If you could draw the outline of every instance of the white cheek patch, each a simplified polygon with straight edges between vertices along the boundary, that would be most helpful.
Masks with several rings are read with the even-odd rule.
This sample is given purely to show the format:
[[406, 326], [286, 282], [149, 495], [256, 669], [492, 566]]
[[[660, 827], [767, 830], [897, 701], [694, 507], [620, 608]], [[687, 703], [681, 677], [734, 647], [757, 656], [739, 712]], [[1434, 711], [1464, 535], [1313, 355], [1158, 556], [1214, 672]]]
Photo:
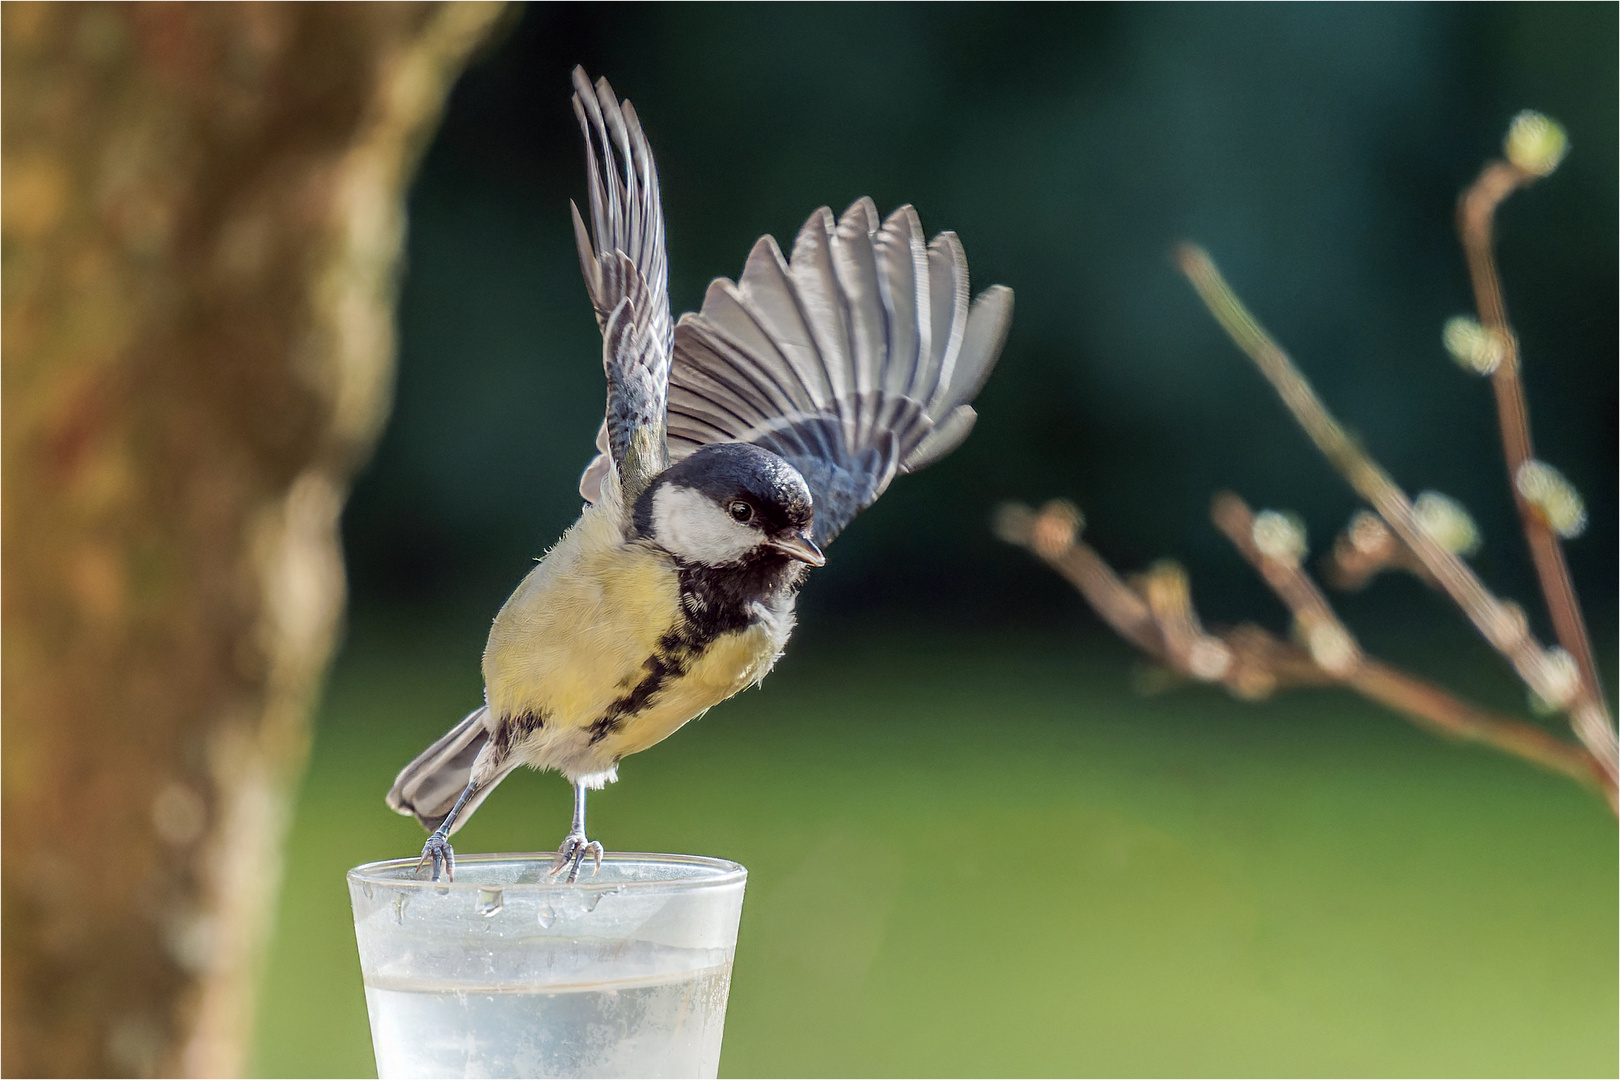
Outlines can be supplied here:
[[685, 560], [712, 565], [734, 562], [756, 547], [763, 537], [759, 531], [735, 521], [711, 499], [694, 489], [669, 484], [660, 488], [654, 495], [652, 522], [654, 539], [667, 550]]

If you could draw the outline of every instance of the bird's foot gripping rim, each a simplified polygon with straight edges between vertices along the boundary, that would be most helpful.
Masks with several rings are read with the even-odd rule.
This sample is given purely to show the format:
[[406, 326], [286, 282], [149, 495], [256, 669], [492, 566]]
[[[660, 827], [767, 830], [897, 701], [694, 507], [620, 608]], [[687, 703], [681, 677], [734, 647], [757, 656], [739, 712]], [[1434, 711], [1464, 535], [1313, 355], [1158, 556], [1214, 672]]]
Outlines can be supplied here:
[[604, 854], [604, 847], [598, 842], [589, 840], [581, 833], [571, 832], [564, 840], [558, 850], [556, 858], [549, 874], [554, 876], [567, 866], [569, 870], [566, 882], [573, 883], [577, 880], [584, 857], [588, 855], [594, 859], [593, 875], [599, 871]]

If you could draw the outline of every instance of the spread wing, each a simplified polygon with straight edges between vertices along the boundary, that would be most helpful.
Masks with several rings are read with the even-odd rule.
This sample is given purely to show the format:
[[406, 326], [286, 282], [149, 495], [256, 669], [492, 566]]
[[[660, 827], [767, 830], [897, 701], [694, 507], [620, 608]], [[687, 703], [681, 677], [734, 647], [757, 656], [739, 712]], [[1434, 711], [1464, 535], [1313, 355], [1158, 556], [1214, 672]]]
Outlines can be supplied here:
[[[586, 286], [603, 333], [608, 405], [599, 447], [611, 454], [627, 504], [667, 465], [666, 404], [672, 342], [663, 223], [656, 167], [632, 104], [619, 102], [605, 78], [592, 85], [580, 67], [573, 70], [574, 106], [587, 146], [590, 217], [589, 233], [577, 207], [573, 205], [573, 223]], [[592, 499], [607, 471], [605, 459], [591, 488]]]
[[684, 315], [676, 327], [668, 403], [668, 452], [677, 460], [708, 443], [734, 441], [752, 442], [783, 456], [804, 474], [815, 501], [814, 540], [824, 546], [882, 493], [896, 474], [918, 470], [948, 454], [965, 439], [977, 416], [969, 404], [984, 385], [1005, 340], [1012, 307], [1012, 290], [995, 285], [969, 304], [968, 271], [958, 237], [947, 231], [925, 245], [918, 215], [906, 205], [880, 225], [874, 203], [863, 197], [836, 221], [826, 207], [811, 215], [796, 239], [789, 262], [769, 235], [757, 241], [737, 282], [718, 278], [709, 287], [701, 311]]

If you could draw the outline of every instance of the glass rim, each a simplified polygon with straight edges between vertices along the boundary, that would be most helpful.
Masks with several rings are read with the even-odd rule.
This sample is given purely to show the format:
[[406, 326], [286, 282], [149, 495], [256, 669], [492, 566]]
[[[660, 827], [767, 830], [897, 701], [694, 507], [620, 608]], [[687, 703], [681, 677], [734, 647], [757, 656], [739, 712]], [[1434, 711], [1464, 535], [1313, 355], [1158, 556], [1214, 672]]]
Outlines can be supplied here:
[[[686, 891], [720, 887], [746, 881], [747, 869], [737, 862], [706, 856], [666, 853], [628, 852], [609, 852], [604, 855], [603, 863], [650, 863], [698, 868], [719, 872], [696, 876], [634, 881], [594, 882], [583, 867], [579, 880], [573, 883], [558, 879], [508, 883], [433, 880], [429, 877], [390, 876], [392, 872], [412, 869], [420, 864], [420, 856], [370, 862], [348, 869], [346, 881], [395, 888], [429, 888], [439, 891], [475, 891], [499, 888], [504, 891], [590, 891], [594, 889]], [[508, 852], [504, 853], [479, 853], [456, 857], [456, 867], [501, 862], [524, 862], [549, 863], [555, 861], [556, 852]]]

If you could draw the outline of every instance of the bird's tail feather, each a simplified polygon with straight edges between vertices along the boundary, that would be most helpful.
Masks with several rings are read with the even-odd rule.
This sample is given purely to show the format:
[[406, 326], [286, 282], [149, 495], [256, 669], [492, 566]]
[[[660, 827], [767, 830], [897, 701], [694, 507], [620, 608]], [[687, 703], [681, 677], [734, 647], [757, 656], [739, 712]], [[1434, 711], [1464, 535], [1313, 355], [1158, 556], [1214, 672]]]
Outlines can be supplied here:
[[[413, 816], [428, 830], [436, 830], [447, 816], [469, 781], [473, 764], [490, 737], [487, 730], [488, 708], [480, 706], [401, 770], [386, 797], [387, 805], [397, 813]], [[466, 822], [485, 798], [518, 762], [512, 760], [485, 782], [460, 812], [451, 830], [452, 835]]]

